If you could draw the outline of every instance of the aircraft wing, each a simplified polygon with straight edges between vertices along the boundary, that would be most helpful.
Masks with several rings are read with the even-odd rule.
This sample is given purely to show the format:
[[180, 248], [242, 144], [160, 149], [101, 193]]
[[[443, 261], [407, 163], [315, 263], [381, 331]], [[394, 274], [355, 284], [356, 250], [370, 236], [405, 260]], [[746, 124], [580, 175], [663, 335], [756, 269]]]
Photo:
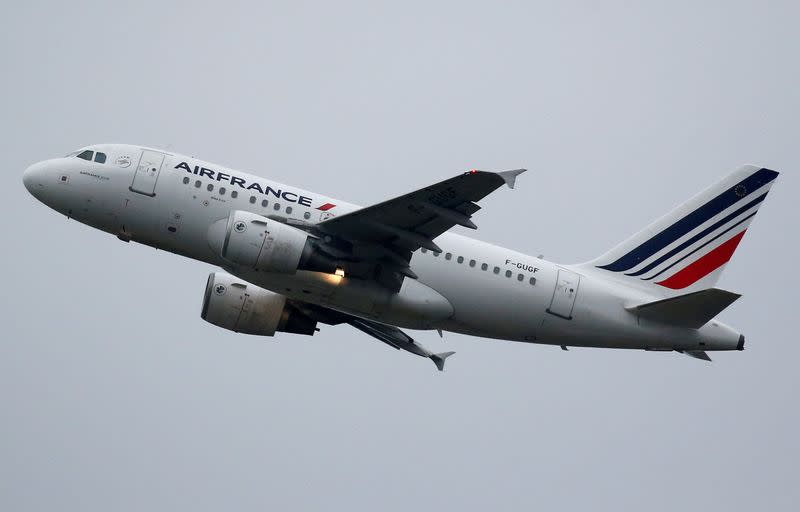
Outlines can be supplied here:
[[429, 351], [400, 329], [396, 327], [366, 320], [355, 317], [352, 317], [347, 323], [373, 337], [397, 349], [401, 349], [431, 359], [440, 371], [444, 370], [445, 359], [455, 353], [451, 351], [439, 353], [433, 353]]
[[457, 224], [474, 229], [475, 225], [469, 217], [481, 208], [475, 203], [504, 184], [513, 189], [516, 177], [526, 169], [500, 172], [470, 171], [463, 174], [393, 199], [324, 221], [316, 226], [323, 232], [361, 246], [369, 253], [370, 246], [377, 255], [376, 247], [387, 249], [393, 253], [388, 255], [391, 259], [409, 262], [411, 252], [423, 247], [435, 252], [442, 251], [432, 240]]
[[308, 303], [291, 300], [292, 305], [304, 314], [317, 321], [331, 325], [346, 323], [382, 342], [396, 349], [401, 349], [423, 357], [431, 359], [440, 371], [444, 370], [445, 359], [456, 352], [432, 353], [399, 328], [364, 319], [351, 315]]

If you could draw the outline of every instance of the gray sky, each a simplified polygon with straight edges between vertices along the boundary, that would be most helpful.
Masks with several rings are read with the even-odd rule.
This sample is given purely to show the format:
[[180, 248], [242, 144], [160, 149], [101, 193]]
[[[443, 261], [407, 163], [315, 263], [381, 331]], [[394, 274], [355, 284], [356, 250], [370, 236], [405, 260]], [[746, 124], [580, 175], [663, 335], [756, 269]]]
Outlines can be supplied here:
[[[534, 3], [294, 3], [250, 5], [69, 3], [11, 2], [0, 15], [0, 97], [6, 194], [2, 206], [4, 293], [0, 298], [0, 510], [321, 510], [519, 510], [523, 509], [796, 510], [799, 499], [798, 335], [788, 328], [797, 311], [797, 129], [800, 113], [797, 22], [800, 11], [792, 2]], [[574, 349], [489, 341], [452, 334], [418, 333], [418, 340], [433, 349], [458, 351], [442, 375], [427, 361], [393, 350], [348, 327], [326, 327], [313, 338], [284, 335], [269, 341], [234, 335], [201, 321], [199, 311], [209, 266], [117, 239], [61, 217], [33, 199], [22, 186], [21, 173], [30, 163], [103, 141], [164, 147], [360, 204], [378, 202], [470, 169], [529, 168], [514, 191], [501, 190], [484, 201], [475, 237], [568, 264], [594, 257], [744, 162], [761, 164], [783, 172], [718, 286], [745, 295], [721, 316], [748, 336], [747, 351], [716, 354], [713, 365], [674, 354]]]

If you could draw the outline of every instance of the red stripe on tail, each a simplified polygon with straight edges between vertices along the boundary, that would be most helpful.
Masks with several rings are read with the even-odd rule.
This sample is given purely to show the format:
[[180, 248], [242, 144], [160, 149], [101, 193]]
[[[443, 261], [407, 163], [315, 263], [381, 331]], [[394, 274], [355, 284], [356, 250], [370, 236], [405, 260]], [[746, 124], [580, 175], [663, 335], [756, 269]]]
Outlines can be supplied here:
[[720, 267], [729, 261], [746, 231], [745, 230], [735, 236], [705, 255], [663, 281], [657, 282], [656, 284], [672, 289], [681, 289], [691, 285]]

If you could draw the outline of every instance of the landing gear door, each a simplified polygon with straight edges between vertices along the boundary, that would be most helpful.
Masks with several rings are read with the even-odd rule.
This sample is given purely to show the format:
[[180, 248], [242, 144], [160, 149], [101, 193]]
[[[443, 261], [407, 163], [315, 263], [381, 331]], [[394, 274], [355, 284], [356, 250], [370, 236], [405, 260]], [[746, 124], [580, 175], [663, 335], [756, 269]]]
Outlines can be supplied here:
[[143, 150], [137, 167], [134, 176], [130, 190], [139, 193], [150, 196], [154, 196], [156, 183], [165, 157], [164, 153], [148, 150]]
[[578, 290], [580, 278], [579, 274], [563, 269], [559, 269], [556, 283], [551, 302], [547, 312], [566, 319], [572, 319], [572, 313]]

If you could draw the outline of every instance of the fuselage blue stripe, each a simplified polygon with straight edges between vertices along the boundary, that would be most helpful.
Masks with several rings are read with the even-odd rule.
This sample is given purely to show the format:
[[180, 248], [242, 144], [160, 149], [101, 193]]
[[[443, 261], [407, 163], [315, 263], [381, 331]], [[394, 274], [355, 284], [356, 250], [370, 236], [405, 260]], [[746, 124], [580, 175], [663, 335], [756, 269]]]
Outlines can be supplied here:
[[740, 201], [777, 177], [778, 173], [769, 169], [762, 168], [735, 185], [729, 188], [717, 196], [627, 253], [612, 263], [598, 267], [604, 269], [617, 272], [629, 270], [653, 255], [734, 204]]
[[766, 198], [766, 193], [760, 196], [741, 208], [732, 213], [699, 233], [670, 251], [655, 260], [638, 271], [625, 274], [629, 276], [639, 276], [648, 272], [657, 266], [688, 247], [723, 225], [729, 222], [744, 212], [752, 208], [762, 202]]

